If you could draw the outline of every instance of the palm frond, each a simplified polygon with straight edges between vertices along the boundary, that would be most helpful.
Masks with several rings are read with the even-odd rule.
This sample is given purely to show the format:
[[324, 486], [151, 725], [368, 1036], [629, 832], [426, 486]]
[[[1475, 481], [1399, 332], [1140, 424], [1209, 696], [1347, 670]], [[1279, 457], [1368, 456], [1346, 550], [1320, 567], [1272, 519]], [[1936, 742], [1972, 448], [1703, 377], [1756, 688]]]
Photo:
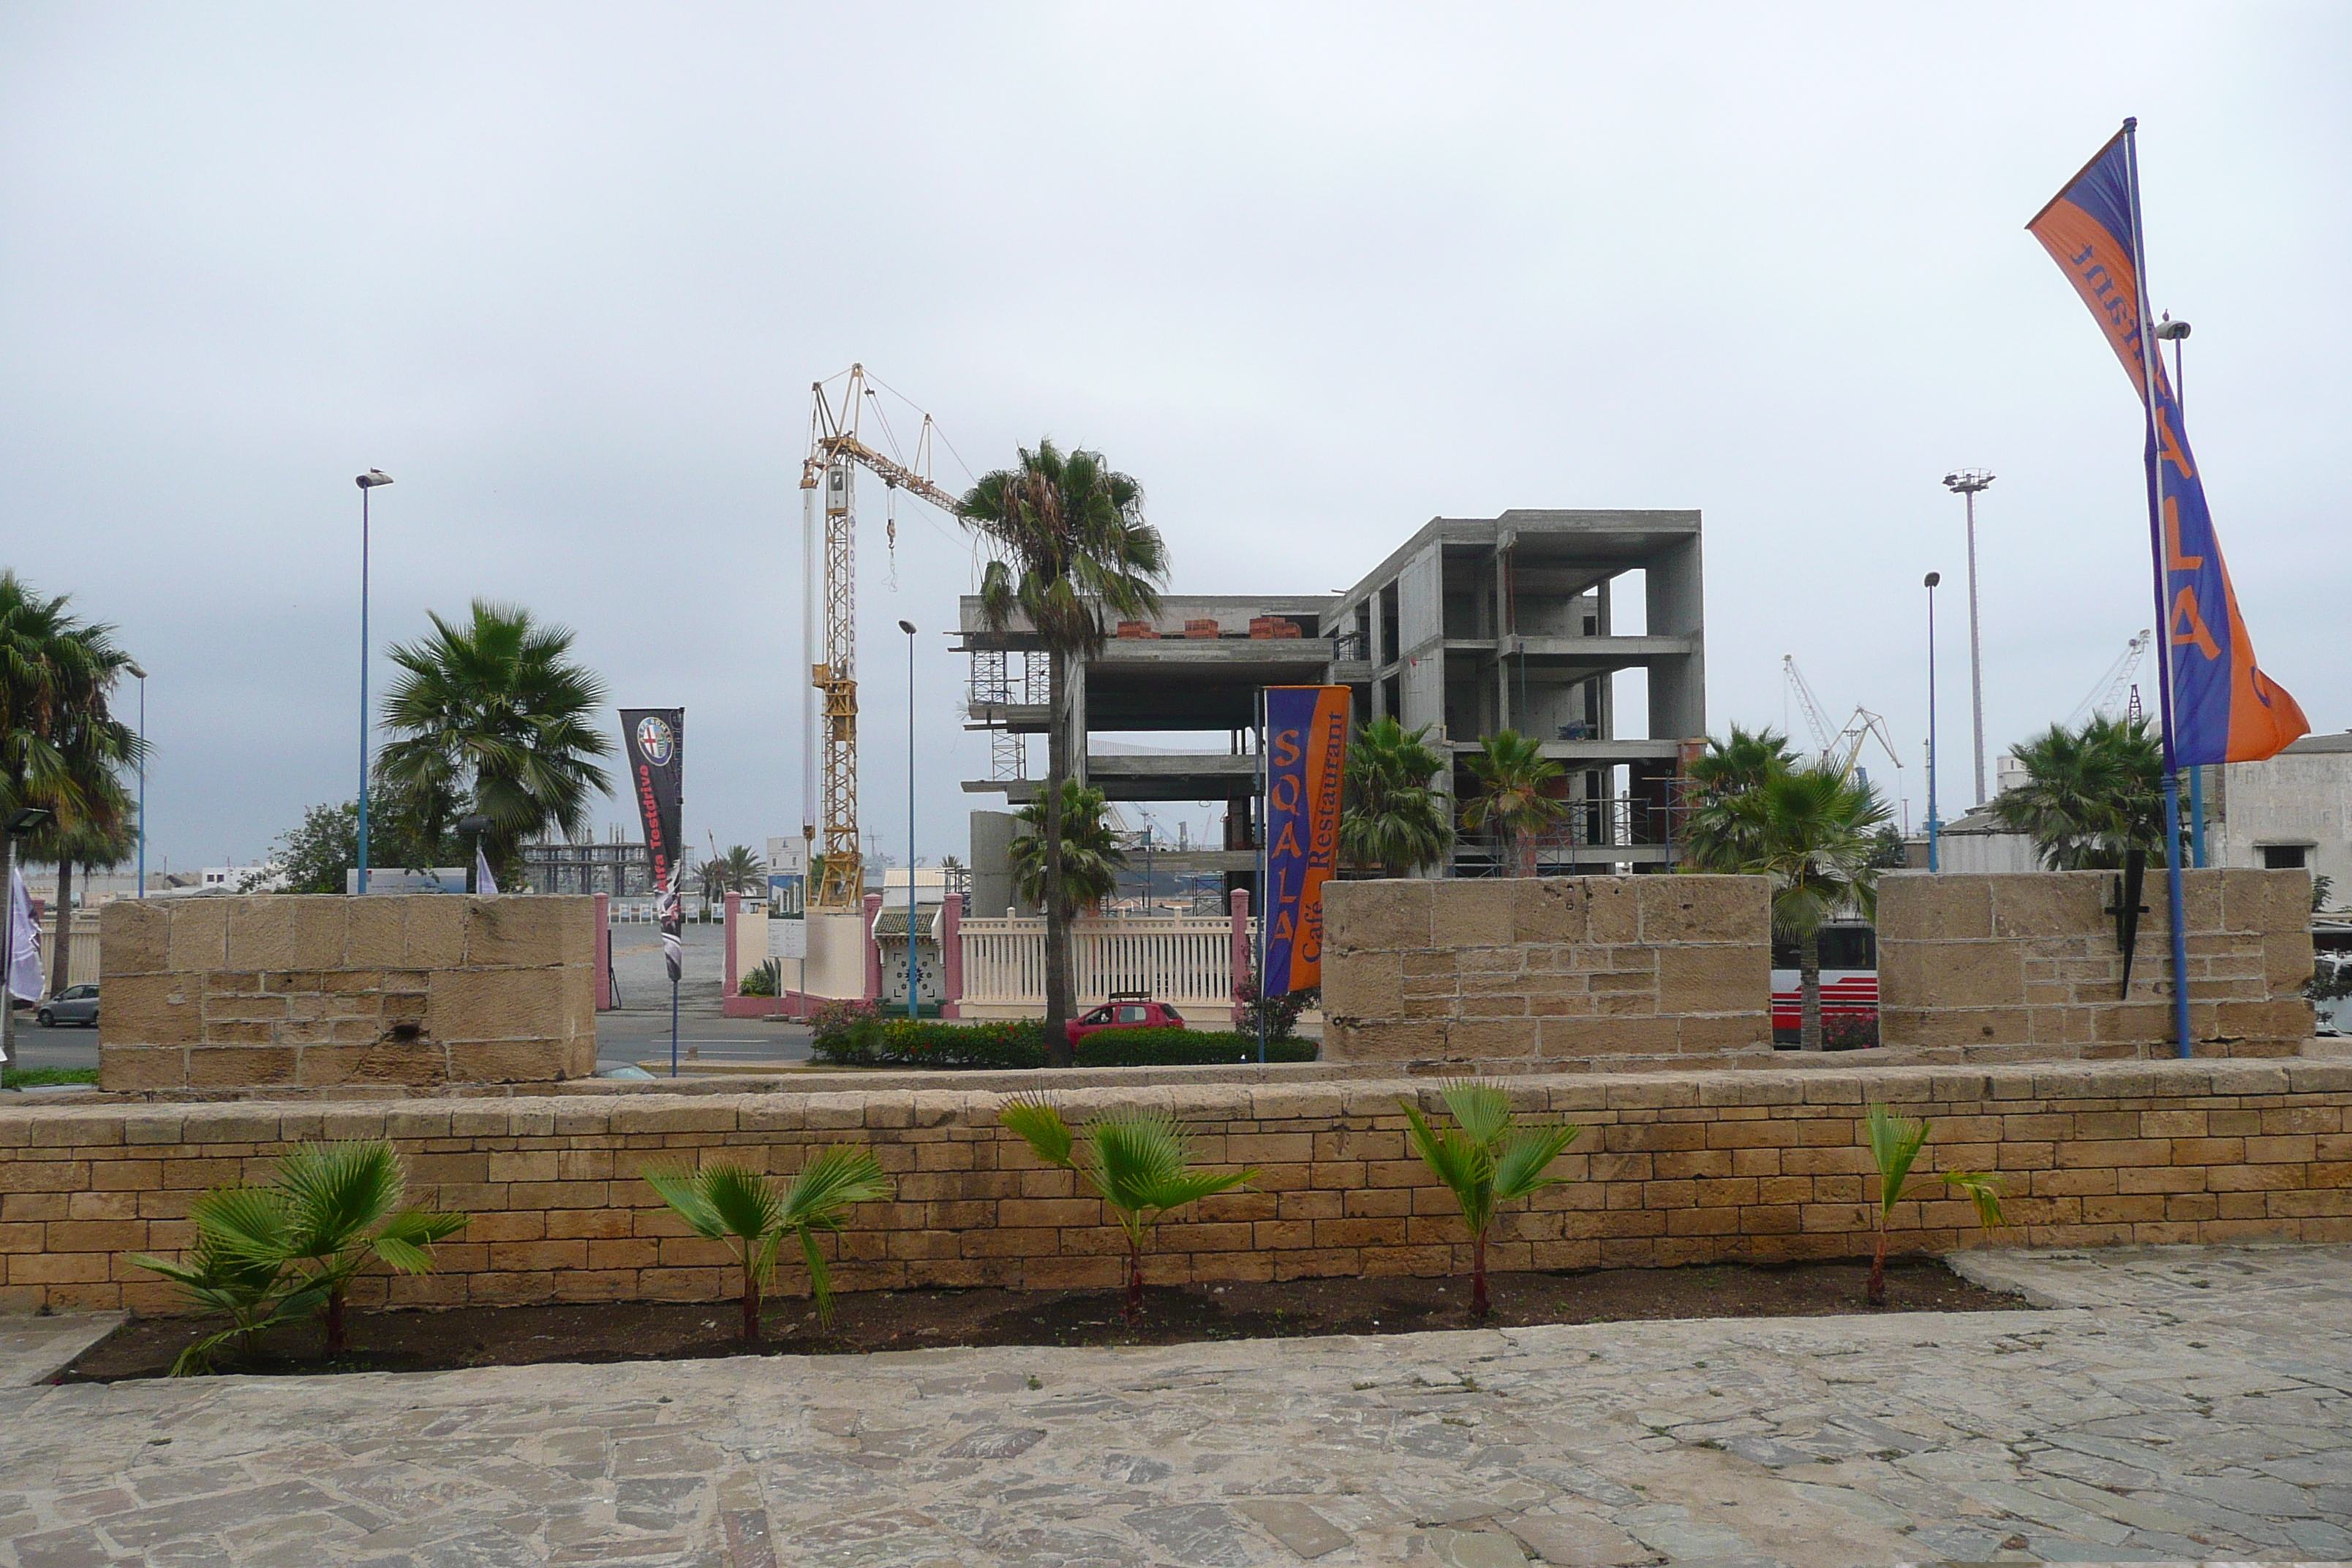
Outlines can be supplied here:
[[833, 1145], [812, 1156], [786, 1187], [780, 1207], [781, 1224], [786, 1228], [838, 1230], [845, 1225], [847, 1211], [858, 1204], [885, 1201], [890, 1194], [890, 1184], [870, 1149]]
[[752, 1243], [776, 1230], [782, 1225], [783, 1210], [767, 1176], [730, 1162], [704, 1165], [698, 1173], [698, 1187], [727, 1236]]
[[1120, 1109], [1088, 1124], [1086, 1130], [1090, 1155], [1090, 1171], [1105, 1197], [1116, 1209], [1135, 1214], [1157, 1206], [1152, 1194], [1181, 1178], [1186, 1166], [1186, 1141], [1172, 1117], [1163, 1112]]
[[379, 1141], [301, 1144], [278, 1159], [273, 1183], [290, 1201], [288, 1247], [294, 1258], [323, 1258], [347, 1250], [360, 1235], [383, 1224], [402, 1200], [404, 1183], [398, 1159], [389, 1144]]
[[646, 1169], [640, 1172], [641, 1177], [696, 1235], [714, 1240], [727, 1234], [725, 1225], [704, 1194], [696, 1172]]
[[1043, 1095], [1026, 1094], [1011, 1096], [998, 1110], [999, 1121], [1024, 1139], [1039, 1158], [1050, 1164], [1067, 1169], [1076, 1169], [1073, 1156], [1074, 1134], [1056, 1106]]
[[1889, 1213], [1902, 1198], [1906, 1179], [1927, 1137], [1931, 1124], [1895, 1115], [1880, 1103], [1869, 1105], [1865, 1119], [1866, 1134], [1875, 1166], [1881, 1178], [1880, 1205], [1883, 1212]]
[[1980, 1223], [1990, 1228], [2006, 1225], [2000, 1206], [2002, 1190], [2000, 1179], [1994, 1173], [1969, 1171], [1953, 1171], [1936, 1173], [1943, 1183], [1966, 1194], [1973, 1202]]
[[1585, 1130], [1577, 1124], [1557, 1123], [1525, 1127], [1502, 1143], [1493, 1158], [1495, 1196], [1497, 1202], [1515, 1202], [1549, 1186], [1565, 1184], [1566, 1178], [1546, 1175], [1545, 1171]]
[[1512, 1112], [1507, 1095], [1493, 1085], [1475, 1079], [1457, 1079], [1440, 1084], [1441, 1095], [1464, 1134], [1475, 1142], [1491, 1149], [1512, 1122]]

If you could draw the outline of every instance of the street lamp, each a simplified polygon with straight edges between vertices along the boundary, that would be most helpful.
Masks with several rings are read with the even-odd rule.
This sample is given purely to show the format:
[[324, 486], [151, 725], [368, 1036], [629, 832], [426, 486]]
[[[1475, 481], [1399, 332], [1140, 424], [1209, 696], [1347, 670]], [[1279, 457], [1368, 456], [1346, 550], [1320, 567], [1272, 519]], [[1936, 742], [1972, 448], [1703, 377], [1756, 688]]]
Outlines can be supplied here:
[[1924, 586], [1927, 592], [1928, 734], [1927, 766], [1927, 826], [1929, 872], [1939, 871], [1938, 832], [1937, 795], [1937, 738], [1935, 590], [1940, 583], [1940, 573], [1931, 571], [1924, 577]]
[[357, 811], [356, 867], [356, 892], [367, 893], [369, 874], [368, 831], [369, 714], [367, 684], [370, 641], [368, 622], [369, 605], [369, 500], [373, 489], [394, 481], [380, 469], [371, 469], [354, 480], [362, 492], [362, 650], [360, 670], [361, 721], [360, 734], [360, 771]]
[[898, 624], [908, 638], [908, 819], [909, 828], [908, 867], [908, 919], [907, 931], [908, 994], [907, 1013], [910, 1021], [919, 1017], [919, 963], [917, 950], [916, 836], [915, 832], [916, 786], [915, 639], [918, 628], [909, 621], [902, 619]]
[[142, 900], [146, 897], [147, 809], [145, 793], [146, 726], [144, 693], [147, 672], [135, 661], [126, 661], [125, 668], [139, 683], [138, 816], [139, 820], [137, 859], [137, 898]]
[[1966, 500], [1970, 635], [1970, 653], [1974, 752], [1975, 804], [1981, 805], [1986, 798], [1986, 752], [1983, 718], [1974, 501], [1978, 493], [1993, 482], [1994, 475], [1981, 470], [1965, 470], [1948, 474], [1942, 482]]
[[[15, 988], [16, 938], [14, 927], [18, 881], [16, 872], [17, 840], [36, 829], [52, 815], [46, 809], [27, 806], [16, 810], [4, 823], [6, 844], [5, 883], [0, 889], [0, 1062], [14, 1062], [14, 1018], [18, 994]], [[38, 1002], [37, 993], [26, 1000]]]
[[[2200, 869], [2207, 866], [2205, 819], [2201, 765], [2189, 768], [2191, 864]], [[2154, 329], [2157, 339], [2172, 344], [2173, 355], [2172, 388], [2176, 403], [2185, 410], [2184, 381], [2181, 360], [2183, 341], [2191, 334], [2191, 326], [2186, 320], [2175, 321], [2167, 311], [2163, 321]]]

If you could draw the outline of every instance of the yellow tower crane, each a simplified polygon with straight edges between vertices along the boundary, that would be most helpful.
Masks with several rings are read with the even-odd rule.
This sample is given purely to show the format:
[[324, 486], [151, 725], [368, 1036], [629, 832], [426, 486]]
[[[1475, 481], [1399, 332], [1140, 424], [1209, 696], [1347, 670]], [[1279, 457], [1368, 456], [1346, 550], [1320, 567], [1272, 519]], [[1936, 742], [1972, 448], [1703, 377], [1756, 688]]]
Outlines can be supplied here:
[[[880, 478], [889, 491], [889, 531], [895, 544], [897, 493], [905, 489], [953, 518], [961, 515], [960, 502], [930, 479], [933, 421], [924, 413], [913, 454], [904, 462], [869, 446], [860, 436], [867, 404], [876, 396], [862, 364], [853, 364], [843, 377], [837, 397], [828, 397], [828, 381], [814, 382], [809, 448], [801, 482], [803, 498], [804, 562], [817, 559], [816, 496], [823, 489], [822, 584], [811, 584], [804, 616], [804, 647], [811, 673], [811, 704], [805, 714], [807, 766], [823, 783], [807, 795], [822, 798], [823, 858], [807, 901], [815, 908], [855, 908], [863, 895], [863, 861], [858, 827], [855, 470], [861, 466]], [[879, 407], [874, 416], [887, 445], [898, 445]], [[818, 824], [804, 823], [804, 833], [814, 840]]]

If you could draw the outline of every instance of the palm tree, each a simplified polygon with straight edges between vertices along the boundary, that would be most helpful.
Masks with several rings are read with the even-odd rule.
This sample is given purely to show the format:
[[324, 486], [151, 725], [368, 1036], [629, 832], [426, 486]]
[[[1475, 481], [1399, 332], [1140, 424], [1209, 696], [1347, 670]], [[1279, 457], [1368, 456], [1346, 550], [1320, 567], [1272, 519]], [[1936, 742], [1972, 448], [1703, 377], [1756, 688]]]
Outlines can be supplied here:
[[891, 1188], [871, 1151], [835, 1145], [812, 1155], [780, 1194], [767, 1177], [734, 1163], [713, 1163], [690, 1173], [646, 1170], [643, 1177], [698, 1237], [727, 1242], [743, 1271], [741, 1336], [748, 1342], [761, 1340], [763, 1293], [772, 1276], [782, 1242], [787, 1235], [798, 1237], [821, 1323], [830, 1324], [834, 1311], [828, 1268], [815, 1240], [817, 1233], [845, 1229], [849, 1210], [857, 1204], [884, 1201]]
[[468, 622], [454, 623], [430, 613], [435, 634], [416, 644], [394, 646], [391, 657], [402, 671], [383, 700], [383, 721], [399, 738], [384, 748], [376, 772], [387, 784], [410, 792], [419, 812], [418, 837], [436, 844], [467, 800], [493, 825], [483, 836], [484, 850], [500, 874], [520, 882], [518, 845], [551, 829], [574, 837], [587, 829], [590, 795], [610, 793], [610, 778], [595, 760], [612, 754], [614, 744], [588, 721], [606, 700], [603, 681], [568, 657], [575, 637], [568, 628], [537, 623], [526, 609], [476, 600]]
[[1046, 930], [1045, 1024], [1052, 1065], [1068, 1066], [1070, 1001], [1069, 900], [1064, 889], [1063, 787], [1070, 778], [1068, 674], [1075, 660], [1098, 653], [1108, 637], [1104, 617], [1145, 618], [1158, 613], [1158, 585], [1166, 579], [1166, 552], [1159, 531], [1143, 520], [1141, 489], [1133, 477], [1110, 469], [1101, 453], [1077, 448], [1066, 453], [1048, 439], [1019, 451], [1019, 466], [985, 474], [961, 501], [961, 515], [997, 552], [983, 571], [980, 598], [984, 622], [1001, 635], [1024, 619], [1049, 659], [1048, 761], [1043, 822]]
[[1796, 766], [1799, 760], [1790, 748], [1787, 738], [1767, 727], [1753, 733], [1734, 723], [1728, 740], [1708, 739], [1706, 752], [1692, 761], [1685, 773], [1692, 796], [1700, 799], [1734, 795], [1759, 784], [1773, 771]]
[[1974, 1201], [1980, 1224], [1994, 1227], [2005, 1224], [2000, 1203], [2000, 1179], [1990, 1173], [1969, 1171], [1934, 1172], [1906, 1191], [1906, 1180], [1929, 1133], [1930, 1122], [1892, 1115], [1884, 1104], [1873, 1103], [1867, 1109], [1865, 1128], [1874, 1163], [1881, 1183], [1873, 1213], [1874, 1236], [1873, 1262], [1866, 1290], [1868, 1304], [1880, 1307], [1885, 1300], [1885, 1271], [1888, 1224], [1896, 1203], [1918, 1194], [1921, 1185], [1936, 1183], [1956, 1189]]
[[[1105, 793], [1070, 779], [1064, 784], [1060, 816], [1062, 919], [1066, 921], [1116, 891], [1118, 873], [1129, 860], [1108, 820], [1108, 804]], [[1046, 818], [1043, 794], [1013, 815], [1018, 829], [1007, 855], [1016, 890], [1023, 900], [1046, 908], [1047, 870]]]
[[308, 1285], [323, 1290], [327, 1352], [334, 1356], [346, 1349], [345, 1301], [350, 1280], [373, 1258], [412, 1275], [430, 1272], [434, 1262], [425, 1248], [465, 1227], [467, 1215], [403, 1208], [404, 1175], [396, 1152], [387, 1141], [301, 1144], [278, 1159], [271, 1187], [283, 1196], [285, 1219], [277, 1252], [292, 1264], [309, 1264]]
[[1991, 804], [1994, 816], [2006, 826], [2032, 837], [2044, 863], [2053, 870], [2115, 868], [2130, 850], [2160, 851], [2162, 845], [2162, 758], [2160, 745], [2144, 720], [2094, 716], [2077, 731], [2056, 726], [2013, 750], [2029, 781], [2002, 794]]
[[1565, 803], [1546, 788], [1564, 774], [1563, 764], [1543, 756], [1539, 741], [1506, 729], [1486, 739], [1466, 764], [1484, 792], [1466, 804], [1462, 814], [1465, 826], [1474, 831], [1492, 828], [1518, 876], [1535, 876], [1537, 837], [1566, 812]]
[[1771, 917], [1776, 932], [1799, 943], [1802, 1017], [1801, 1049], [1821, 1050], [1820, 929], [1840, 907], [1852, 906], [1865, 919], [1874, 919], [1877, 879], [1876, 833], [1890, 815], [1872, 785], [1853, 782], [1820, 763], [1772, 764], [1746, 785], [1705, 798], [1692, 808], [1685, 829], [1683, 858], [1685, 870], [1765, 876], [1771, 883]]
[[1518, 1201], [1568, 1179], [1544, 1174], [1549, 1167], [1581, 1133], [1583, 1127], [1564, 1122], [1518, 1127], [1506, 1094], [1496, 1087], [1470, 1080], [1454, 1080], [1438, 1086], [1457, 1126], [1451, 1129], [1434, 1129], [1413, 1100], [1398, 1101], [1409, 1122], [1408, 1140], [1414, 1152], [1455, 1197], [1473, 1247], [1473, 1317], [1484, 1320], [1490, 1310], [1486, 1255], [1498, 1205]]
[[1247, 1184], [1260, 1174], [1255, 1168], [1231, 1173], [1207, 1173], [1192, 1169], [1190, 1140], [1169, 1112], [1118, 1109], [1087, 1125], [1085, 1157], [1076, 1154], [1076, 1136], [1056, 1106], [1040, 1096], [1013, 1096], [999, 1110], [1000, 1121], [1024, 1139], [1045, 1163], [1077, 1173], [1114, 1212], [1126, 1237], [1129, 1256], [1125, 1316], [1130, 1329], [1140, 1325], [1145, 1302], [1140, 1257], [1152, 1228], [1163, 1215], [1199, 1200]]
[[706, 901], [716, 905], [729, 893], [746, 894], [762, 889], [767, 869], [764, 859], [747, 846], [736, 845], [695, 867], [696, 875], [702, 884]]
[[1341, 855], [1360, 865], [1377, 866], [1389, 878], [1402, 878], [1444, 857], [1454, 837], [1446, 799], [1431, 783], [1445, 765], [1444, 759], [1424, 743], [1429, 725], [1408, 733], [1393, 717], [1381, 717], [1359, 731], [1347, 754], [1345, 795], [1339, 832]]

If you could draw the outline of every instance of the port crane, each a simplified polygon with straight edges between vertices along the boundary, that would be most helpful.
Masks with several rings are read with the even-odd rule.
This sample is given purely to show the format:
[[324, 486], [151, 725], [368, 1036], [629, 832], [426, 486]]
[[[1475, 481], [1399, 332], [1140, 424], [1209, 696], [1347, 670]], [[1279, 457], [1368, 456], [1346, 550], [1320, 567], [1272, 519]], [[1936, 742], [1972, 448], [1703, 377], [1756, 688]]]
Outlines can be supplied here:
[[1883, 717], [1858, 704], [1843, 725], [1832, 731], [1825, 711], [1791, 654], [1783, 658], [1784, 684], [1804, 719], [1815, 744], [1814, 757], [1819, 764], [1833, 771], [1842, 782], [1853, 774], [1864, 744], [1874, 738], [1899, 771], [1904, 765]]
[[2137, 718], [2139, 709], [2137, 687], [2130, 684], [2152, 643], [2152, 630], [2142, 628], [2097, 683], [2070, 715], [2065, 728], [2077, 729], [2094, 714], [2105, 715], [2117, 711], [2128, 686], [2131, 697], [2125, 710]]
[[899, 447], [863, 364], [855, 363], [845, 374], [813, 383], [809, 445], [801, 479], [803, 505], [803, 561], [813, 566], [819, 557], [818, 498], [823, 495], [821, 583], [805, 584], [804, 654], [812, 682], [804, 702], [805, 766], [823, 782], [806, 796], [822, 800], [820, 822], [803, 822], [804, 835], [814, 840], [822, 823], [822, 870], [807, 896], [813, 908], [855, 908], [863, 897], [863, 864], [857, 807], [857, 686], [856, 671], [856, 470], [861, 467], [880, 479], [887, 489], [888, 535], [895, 546], [897, 497], [903, 489], [953, 519], [961, 516], [961, 502], [931, 479], [934, 425], [924, 412], [912, 450], [902, 458], [878, 449], [863, 437], [868, 412], [886, 446]]

